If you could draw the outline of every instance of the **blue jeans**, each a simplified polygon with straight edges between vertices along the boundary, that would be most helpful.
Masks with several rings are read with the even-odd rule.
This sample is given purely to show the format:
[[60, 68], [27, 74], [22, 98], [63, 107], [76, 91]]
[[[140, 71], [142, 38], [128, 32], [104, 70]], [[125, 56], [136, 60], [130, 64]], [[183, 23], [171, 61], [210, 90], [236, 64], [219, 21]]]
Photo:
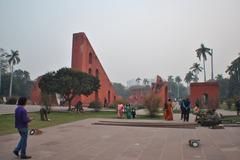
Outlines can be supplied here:
[[21, 149], [21, 155], [26, 155], [27, 142], [28, 132], [28, 128], [19, 128], [18, 130], [21, 137], [15, 149], [13, 150], [19, 152]]

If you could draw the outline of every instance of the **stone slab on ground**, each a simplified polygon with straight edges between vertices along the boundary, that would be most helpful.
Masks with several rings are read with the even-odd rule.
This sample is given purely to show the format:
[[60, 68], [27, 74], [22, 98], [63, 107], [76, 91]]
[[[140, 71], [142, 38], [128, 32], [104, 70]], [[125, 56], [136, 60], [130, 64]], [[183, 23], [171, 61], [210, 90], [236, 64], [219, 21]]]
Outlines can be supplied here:
[[[48, 128], [42, 129], [44, 133], [42, 135], [34, 136], [29, 136], [28, 147], [28, 152], [33, 158], [31, 159], [36, 160], [48, 159], [55, 160], [74, 160], [78, 159], [85, 160], [238, 160], [240, 156], [240, 128], [227, 128], [219, 130], [214, 130], [207, 128], [199, 127], [195, 129], [157, 128], [132, 127], [116, 126], [100, 126], [92, 125], [92, 123], [105, 119], [85, 119], [87, 120], [77, 121], [72, 123], [64, 124]], [[9, 134], [11, 135], [0, 136], [0, 160], [14, 160], [16, 159], [12, 153], [12, 151], [19, 138], [19, 134]], [[200, 139], [200, 148], [191, 148], [188, 144], [188, 140], [193, 138]]]

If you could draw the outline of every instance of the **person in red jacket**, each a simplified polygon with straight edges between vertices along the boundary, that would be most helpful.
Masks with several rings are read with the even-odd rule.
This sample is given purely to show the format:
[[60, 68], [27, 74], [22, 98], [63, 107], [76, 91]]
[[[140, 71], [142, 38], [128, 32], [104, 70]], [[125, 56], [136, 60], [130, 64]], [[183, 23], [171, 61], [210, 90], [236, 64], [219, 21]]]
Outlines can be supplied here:
[[25, 97], [20, 97], [18, 100], [17, 104], [17, 108], [15, 110], [15, 129], [16, 127], [20, 135], [20, 139], [16, 147], [13, 152], [15, 155], [19, 157], [19, 151], [21, 151], [21, 155], [20, 158], [23, 159], [29, 159], [32, 157], [26, 155], [27, 142], [28, 132], [28, 124], [31, 120], [28, 116], [26, 109], [23, 107], [25, 106], [27, 102], [27, 98]]

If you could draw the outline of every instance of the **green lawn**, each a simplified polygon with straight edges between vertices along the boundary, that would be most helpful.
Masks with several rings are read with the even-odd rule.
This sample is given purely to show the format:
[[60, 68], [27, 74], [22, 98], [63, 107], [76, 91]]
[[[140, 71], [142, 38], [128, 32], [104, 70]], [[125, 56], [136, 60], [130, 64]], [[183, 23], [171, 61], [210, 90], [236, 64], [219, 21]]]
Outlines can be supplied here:
[[[28, 114], [30, 115], [28, 116], [33, 117], [33, 121], [29, 124], [29, 128], [43, 128], [53, 126], [60, 124], [67, 123], [79, 120], [81, 120], [89, 118], [116, 118], [116, 112], [114, 111], [108, 111], [92, 112], [88, 111], [90, 112], [79, 113], [67, 112], [50, 112], [52, 113], [48, 114], [48, 118], [52, 120], [48, 121], [41, 121], [39, 112], [31, 113]], [[12, 133], [16, 133], [16, 129], [14, 127], [14, 115], [12, 114], [9, 114], [5, 115], [0, 115], [0, 135], [3, 135]], [[150, 117], [146, 115], [141, 115], [137, 116], [137, 119], [151, 119]], [[162, 116], [157, 116], [153, 118], [152, 119], [162, 119]]]
[[223, 116], [223, 123], [238, 123], [236, 122], [240, 123], [240, 116]]

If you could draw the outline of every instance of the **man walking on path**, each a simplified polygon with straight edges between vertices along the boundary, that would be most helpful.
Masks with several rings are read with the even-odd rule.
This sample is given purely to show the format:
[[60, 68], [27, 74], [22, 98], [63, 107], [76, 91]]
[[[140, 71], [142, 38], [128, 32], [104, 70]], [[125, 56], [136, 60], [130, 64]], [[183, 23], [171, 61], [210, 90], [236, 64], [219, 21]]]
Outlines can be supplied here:
[[28, 117], [26, 109], [23, 107], [25, 106], [27, 102], [27, 98], [25, 97], [21, 97], [18, 99], [17, 106], [17, 107], [15, 111], [15, 128], [17, 128], [20, 135], [21, 136], [19, 141], [16, 147], [13, 152], [15, 155], [19, 157], [19, 151], [21, 151], [21, 155], [20, 158], [23, 159], [29, 159], [32, 157], [26, 155], [27, 142], [28, 132], [28, 123], [32, 120]]

